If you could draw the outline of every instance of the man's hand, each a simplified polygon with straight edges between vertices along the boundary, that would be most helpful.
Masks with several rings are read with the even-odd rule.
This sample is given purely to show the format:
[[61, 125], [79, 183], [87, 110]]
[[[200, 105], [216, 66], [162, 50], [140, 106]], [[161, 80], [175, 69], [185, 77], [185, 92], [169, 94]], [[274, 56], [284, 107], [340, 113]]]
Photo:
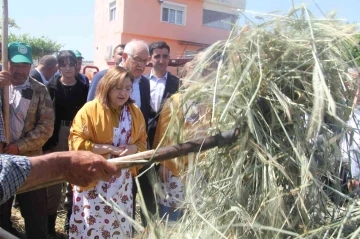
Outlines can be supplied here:
[[11, 144], [7, 145], [4, 149], [4, 153], [7, 154], [15, 155], [19, 155], [19, 150], [16, 144]]
[[7, 86], [11, 85], [11, 78], [12, 78], [9, 72], [5, 71], [1, 71], [0, 74], [0, 88], [4, 87], [2, 86]]
[[161, 182], [164, 182], [162, 183], [168, 182], [169, 170], [169, 169], [164, 166], [161, 163], [158, 171]]
[[88, 151], [69, 151], [69, 164], [68, 171], [65, 175], [65, 179], [70, 183], [81, 186], [86, 186], [95, 181], [103, 180], [104, 181], [109, 181], [110, 177], [114, 175], [119, 176], [121, 169], [119, 169], [114, 165], [108, 162], [101, 156]]

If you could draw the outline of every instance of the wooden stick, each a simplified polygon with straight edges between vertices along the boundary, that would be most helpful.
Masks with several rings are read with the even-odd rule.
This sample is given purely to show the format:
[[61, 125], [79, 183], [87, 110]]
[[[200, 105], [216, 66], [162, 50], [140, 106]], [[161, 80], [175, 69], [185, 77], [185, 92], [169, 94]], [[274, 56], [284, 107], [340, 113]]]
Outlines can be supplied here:
[[[3, 71], [7, 71], [8, 69], [8, 2], [7, 0], [3, 0], [3, 9], [2, 30], [2, 65]], [[10, 139], [10, 117], [9, 96], [9, 87], [4, 85], [3, 90], [3, 96], [2, 100], [3, 110], [4, 125], [5, 129], [5, 135], [7, 143], [9, 143]]]
[[[135, 166], [151, 164], [157, 162], [171, 159], [182, 156], [186, 156], [190, 153], [195, 153], [205, 151], [212, 148], [217, 147], [223, 147], [232, 143], [235, 141], [240, 133], [240, 128], [236, 128], [229, 131], [221, 132], [215, 135], [176, 145], [160, 148], [156, 150], [151, 150], [127, 156], [110, 159], [108, 161], [114, 164], [120, 168], [127, 168]], [[16, 193], [22, 193], [49, 186], [65, 182], [65, 180], [54, 180], [42, 185], [37, 186], [28, 188], [22, 188]]]

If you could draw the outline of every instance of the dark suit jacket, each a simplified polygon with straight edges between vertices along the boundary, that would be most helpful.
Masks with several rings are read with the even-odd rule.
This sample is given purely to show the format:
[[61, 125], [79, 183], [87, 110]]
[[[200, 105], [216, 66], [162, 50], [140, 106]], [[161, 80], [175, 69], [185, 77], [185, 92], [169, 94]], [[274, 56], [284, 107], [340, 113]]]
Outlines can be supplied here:
[[[141, 108], [140, 108], [142, 112], [147, 126], [147, 124], [150, 114], [150, 87], [149, 80], [143, 76], [141, 76], [139, 84], [141, 101]], [[95, 97], [96, 88], [98, 84], [104, 75], [106, 74], [107, 70], [103, 70], [95, 74], [91, 82], [90, 87], [88, 94], [87, 101], [92, 101]]]
[[[169, 72], [168, 73], [167, 78], [160, 108], [159, 112], [154, 112], [150, 107], [150, 114], [149, 119], [153, 119], [150, 123], [149, 121], [148, 134], [148, 138], [149, 146], [152, 147], [153, 141], [155, 135], [158, 118], [162, 108], [165, 102], [169, 97], [177, 92], [179, 88], [179, 78], [173, 75]], [[146, 75], [144, 75], [148, 78], [150, 78], [150, 73]]]
[[92, 80], [90, 84], [89, 90], [87, 98], [87, 101], [92, 101], [95, 97], [96, 89], [99, 82], [105, 74], [107, 71], [107, 69], [98, 72], [94, 75]]
[[33, 69], [32, 69], [29, 74], [32, 78], [36, 79], [37, 81], [43, 84], [44, 84], [42, 80], [41, 76], [37, 70]]
[[149, 81], [146, 77], [142, 76], [141, 76], [139, 84], [141, 101], [141, 110], [144, 116], [144, 117], [146, 124], [147, 125], [150, 115], [151, 110], [150, 103], [150, 85]]

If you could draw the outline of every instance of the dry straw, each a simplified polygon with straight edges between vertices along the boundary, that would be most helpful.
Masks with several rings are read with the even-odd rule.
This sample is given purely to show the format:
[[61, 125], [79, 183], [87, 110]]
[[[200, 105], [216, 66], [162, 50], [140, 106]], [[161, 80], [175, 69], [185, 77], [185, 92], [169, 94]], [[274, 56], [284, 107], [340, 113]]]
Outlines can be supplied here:
[[[354, 44], [353, 37], [357, 27], [334, 19], [315, 19], [305, 6], [299, 6], [283, 16], [263, 15], [267, 20], [259, 25], [250, 23], [244, 28], [235, 27], [228, 40], [215, 43], [199, 57], [193, 71], [188, 78], [190, 86], [182, 91], [182, 106], [173, 109], [173, 116], [178, 118], [176, 110], [181, 110], [191, 102], [201, 103], [211, 113], [206, 116], [210, 127], [206, 128], [208, 134], [240, 125], [242, 133], [235, 144], [226, 148], [209, 150], [205, 156], [194, 155], [184, 176], [188, 182], [186, 190], [187, 200], [182, 207], [186, 208], [184, 217], [171, 229], [156, 221], [149, 225], [152, 229], [138, 234], [144, 237], [176, 238], [359, 238], [360, 207], [356, 200], [342, 193], [339, 176], [340, 152], [338, 143], [351, 110], [356, 83], [347, 73], [348, 68], [357, 67], [349, 53], [350, 47]], [[168, 137], [175, 137], [174, 141], [193, 136], [188, 132], [196, 132], [196, 125], [189, 131], [175, 123], [180, 120], [171, 120]], [[200, 171], [203, 177], [198, 177]]]

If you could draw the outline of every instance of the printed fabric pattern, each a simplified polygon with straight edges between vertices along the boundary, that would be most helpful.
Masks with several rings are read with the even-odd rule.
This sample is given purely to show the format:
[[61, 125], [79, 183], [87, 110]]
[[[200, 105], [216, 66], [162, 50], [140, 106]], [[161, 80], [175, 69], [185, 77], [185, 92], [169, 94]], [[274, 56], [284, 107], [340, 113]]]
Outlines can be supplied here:
[[[100, 181], [92, 188], [88, 190], [80, 191], [78, 186], [74, 186], [73, 208], [70, 223], [69, 238], [90, 238], [105, 239], [114, 238], [118, 239], [131, 237], [132, 233], [132, 226], [127, 217], [119, 213], [119, 210], [114, 210], [117, 208], [132, 219], [133, 206], [132, 183], [132, 176], [129, 169], [123, 169], [119, 177], [112, 177], [108, 182]], [[114, 129], [113, 145], [117, 146], [129, 144], [131, 137], [131, 124], [132, 122], [130, 110], [125, 104], [120, 115], [119, 127]], [[111, 206], [105, 203], [99, 196], [100, 195], [109, 203], [114, 205]]]

